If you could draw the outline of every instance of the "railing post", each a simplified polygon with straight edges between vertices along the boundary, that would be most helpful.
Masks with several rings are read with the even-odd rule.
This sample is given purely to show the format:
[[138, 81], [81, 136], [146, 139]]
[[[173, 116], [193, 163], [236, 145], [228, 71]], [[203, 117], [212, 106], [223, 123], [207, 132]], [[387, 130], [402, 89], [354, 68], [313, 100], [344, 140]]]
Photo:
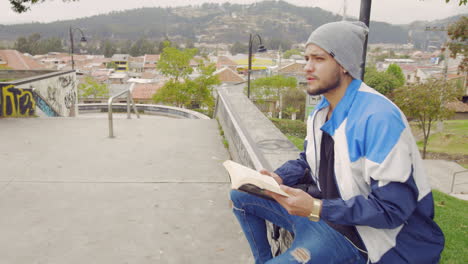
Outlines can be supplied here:
[[114, 138], [113, 130], [113, 126], [112, 109], [112, 103], [113, 97], [111, 97], [108, 102], [108, 111], [109, 127], [109, 138]]
[[131, 93], [130, 88], [127, 93], [127, 119], [131, 119], [131, 115], [130, 111], [131, 111], [130, 105]]

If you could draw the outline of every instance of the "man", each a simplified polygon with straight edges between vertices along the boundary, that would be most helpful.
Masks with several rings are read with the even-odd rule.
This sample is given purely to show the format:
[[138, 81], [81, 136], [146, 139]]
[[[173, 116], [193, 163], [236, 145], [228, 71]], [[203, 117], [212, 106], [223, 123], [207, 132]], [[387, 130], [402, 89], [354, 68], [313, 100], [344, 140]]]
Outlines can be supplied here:
[[[290, 197], [268, 193], [276, 202], [236, 191], [231, 192], [235, 215], [238, 219], [252, 250], [256, 263], [393, 263], [438, 263], [444, 244], [443, 233], [433, 220], [434, 212], [432, 193], [422, 165], [422, 161], [405, 116], [393, 103], [360, 80], [363, 45], [368, 29], [363, 23], [342, 21], [322, 25], [311, 34], [306, 44], [305, 56], [306, 62], [305, 71], [308, 85], [307, 92], [311, 95], [323, 95], [322, 100], [308, 119], [305, 149], [297, 160], [288, 161], [274, 172], [264, 171], [260, 173], [273, 177]], [[272, 258], [270, 246], [267, 241], [265, 219], [293, 232], [294, 240], [290, 249], [276, 258]]]

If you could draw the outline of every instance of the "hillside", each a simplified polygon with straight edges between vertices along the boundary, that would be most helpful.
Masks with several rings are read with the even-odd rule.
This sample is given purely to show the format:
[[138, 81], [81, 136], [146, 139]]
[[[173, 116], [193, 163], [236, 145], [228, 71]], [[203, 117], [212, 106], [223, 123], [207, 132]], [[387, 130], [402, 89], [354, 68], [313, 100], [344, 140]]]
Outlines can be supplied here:
[[[40, 33], [42, 37], [57, 37], [68, 40], [68, 27], [71, 25], [82, 28], [90, 39], [101, 40], [109, 39], [122, 40], [130, 39], [134, 40], [144, 37], [151, 40], [163, 40], [166, 35], [172, 40], [186, 40], [201, 41], [211, 43], [233, 43], [237, 41], [247, 41], [249, 33], [259, 33], [264, 39], [286, 39], [292, 42], [303, 42], [311, 31], [318, 26], [328, 22], [341, 20], [342, 17], [319, 8], [297, 6], [281, 1], [266, 1], [259, 3], [247, 5], [231, 4], [205, 4], [197, 6], [189, 6], [173, 8], [144, 8], [95, 16], [72, 20], [47, 23], [35, 23], [11, 25], [0, 25], [0, 39], [7, 40], [14, 40], [21, 36], [27, 36], [33, 33]], [[369, 43], [408, 43], [408, 31], [416, 29], [418, 25], [394, 25], [382, 22], [372, 21]]]

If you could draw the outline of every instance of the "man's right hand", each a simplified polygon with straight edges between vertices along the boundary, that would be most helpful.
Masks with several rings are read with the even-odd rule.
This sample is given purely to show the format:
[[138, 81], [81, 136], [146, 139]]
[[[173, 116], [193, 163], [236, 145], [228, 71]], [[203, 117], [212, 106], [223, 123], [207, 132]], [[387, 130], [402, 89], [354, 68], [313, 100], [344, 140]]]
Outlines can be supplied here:
[[283, 181], [281, 177], [277, 174], [273, 172], [268, 171], [264, 169], [263, 169], [259, 171], [261, 174], [269, 176], [274, 178], [276, 182], [280, 185], [284, 184], [283, 183]]

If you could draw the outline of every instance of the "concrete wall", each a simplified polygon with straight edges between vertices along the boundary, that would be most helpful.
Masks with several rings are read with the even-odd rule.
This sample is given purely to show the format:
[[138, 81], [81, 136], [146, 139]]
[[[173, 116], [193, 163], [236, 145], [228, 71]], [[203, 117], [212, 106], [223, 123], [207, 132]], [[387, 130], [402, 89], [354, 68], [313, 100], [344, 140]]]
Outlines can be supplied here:
[[[225, 137], [229, 143], [229, 151], [233, 160], [256, 170], [264, 168], [272, 171], [290, 159], [298, 159], [299, 151], [276, 127], [243, 93], [243, 85], [237, 86], [226, 86], [217, 88], [218, 94], [215, 115], [223, 129]], [[273, 253], [279, 247], [281, 253], [288, 249], [293, 237], [285, 230], [280, 230], [281, 236], [278, 242], [271, 241]], [[270, 234], [273, 226], [269, 224]]]
[[46, 109], [44, 112], [50, 116], [52, 110], [59, 116], [67, 117], [73, 115], [77, 110], [77, 90], [76, 75], [74, 71], [65, 71], [61, 72], [56, 72], [20, 80], [12, 83], [17, 87], [15, 88], [32, 89], [50, 108], [48, 113]]
[[0, 84], [0, 117], [25, 117], [34, 116], [36, 107], [36, 102], [33, 96], [33, 93], [31, 89], [24, 89], [16, 88], [14, 85]]
[[20, 79], [9, 82], [0, 83], [1, 92], [0, 108], [2, 108], [0, 115], [4, 117], [15, 116], [30, 116], [34, 115], [38, 106], [47, 116], [73, 116], [77, 111], [77, 98], [76, 75], [74, 71], [49, 72], [50, 71], [27, 71], [27, 73], [21, 73], [26, 76], [32, 73], [40, 74], [34, 76]]

